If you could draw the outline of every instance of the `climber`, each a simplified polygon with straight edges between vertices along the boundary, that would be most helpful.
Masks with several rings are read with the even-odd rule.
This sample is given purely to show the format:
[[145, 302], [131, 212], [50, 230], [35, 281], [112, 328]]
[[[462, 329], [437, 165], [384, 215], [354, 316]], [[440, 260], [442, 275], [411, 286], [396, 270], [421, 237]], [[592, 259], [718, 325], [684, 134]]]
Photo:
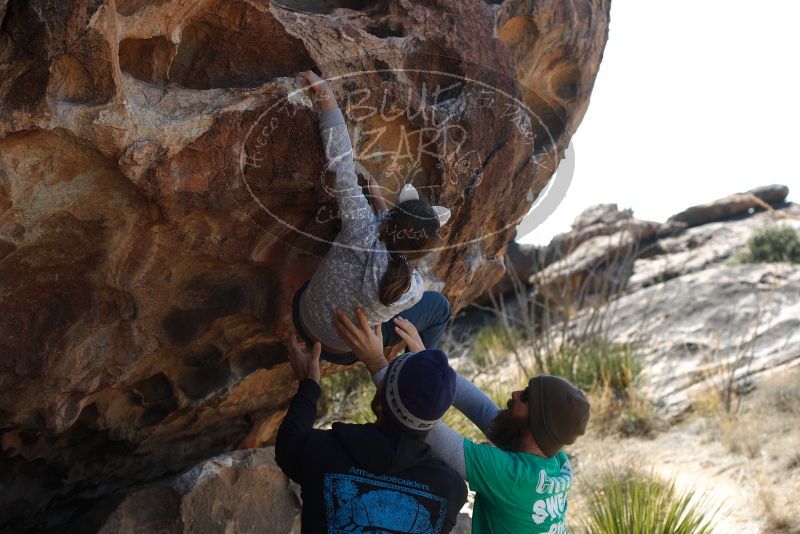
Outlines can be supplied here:
[[[428, 432], [427, 441], [436, 455], [458, 472], [476, 494], [472, 522], [472, 532], [476, 534], [495, 533], [566, 533], [567, 496], [572, 484], [572, 470], [567, 456], [561, 449], [583, 435], [590, 415], [590, 407], [585, 395], [562, 378], [546, 375], [531, 377], [525, 390], [513, 392], [505, 410], [500, 410], [476, 385], [457, 375], [454, 406], [467, 416], [495, 444], [476, 444], [439, 422]], [[366, 365], [378, 387], [391, 375], [392, 364], [388, 364], [381, 349], [382, 338], [379, 331], [365, 324], [361, 312], [357, 312], [360, 321], [358, 327], [343, 313], [336, 313], [335, 322], [337, 329], [359, 359]], [[402, 334], [410, 352], [404, 355], [408, 365], [418, 355], [426, 352], [423, 342], [411, 323], [403, 323]]]
[[402, 189], [396, 206], [388, 210], [375, 180], [370, 178], [369, 189], [377, 214], [370, 206], [359, 185], [355, 170], [352, 147], [346, 125], [331, 88], [312, 71], [298, 73], [300, 84], [311, 88], [320, 107], [320, 129], [325, 147], [328, 169], [335, 173], [334, 190], [341, 220], [341, 230], [312, 278], [295, 293], [292, 305], [294, 328], [309, 346], [318, 341], [323, 345], [322, 358], [337, 364], [350, 364], [356, 361], [346, 344], [337, 334], [331, 320], [335, 310], [341, 308], [352, 313], [355, 307], [362, 307], [371, 326], [385, 323], [384, 347], [389, 347], [402, 342], [389, 320], [401, 312], [414, 323], [429, 348], [437, 347], [450, 316], [449, 303], [439, 292], [424, 291], [422, 276], [411, 262], [424, 256], [437, 239], [441, 226], [450, 218], [450, 210], [440, 206], [432, 206], [420, 199], [417, 191], [409, 183]]
[[453, 402], [456, 374], [441, 351], [428, 350], [394, 359], [387, 371], [387, 380], [374, 396], [371, 405], [377, 421], [369, 424], [333, 423], [331, 430], [313, 429], [319, 395], [321, 343], [316, 342], [310, 352], [294, 335], [290, 340], [289, 361], [300, 384], [276, 437], [276, 462], [285, 473], [302, 487], [302, 533], [345, 532], [394, 532], [443, 534], [450, 532], [466, 499], [467, 491], [463, 479], [443, 461], [433, 456], [425, 440], [426, 433], [443, 415]]

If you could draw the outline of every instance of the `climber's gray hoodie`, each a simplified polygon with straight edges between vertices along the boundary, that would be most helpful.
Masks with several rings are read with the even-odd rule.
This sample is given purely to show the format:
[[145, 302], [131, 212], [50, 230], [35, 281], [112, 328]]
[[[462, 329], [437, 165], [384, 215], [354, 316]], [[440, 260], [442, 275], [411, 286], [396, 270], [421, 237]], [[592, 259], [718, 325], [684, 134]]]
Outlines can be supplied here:
[[300, 315], [308, 333], [333, 350], [350, 351], [349, 347], [338, 335], [333, 325], [333, 315], [337, 309], [344, 309], [356, 324], [355, 307], [363, 308], [370, 325], [381, 324], [420, 301], [424, 291], [423, 277], [414, 269], [409, 290], [390, 306], [383, 305], [379, 298], [380, 283], [390, 260], [385, 244], [379, 237], [379, 229], [388, 212], [374, 213], [357, 180], [350, 137], [341, 111], [336, 108], [323, 113], [320, 122], [320, 130], [325, 147], [328, 169], [335, 173], [334, 192], [342, 221], [341, 230], [301, 296]]

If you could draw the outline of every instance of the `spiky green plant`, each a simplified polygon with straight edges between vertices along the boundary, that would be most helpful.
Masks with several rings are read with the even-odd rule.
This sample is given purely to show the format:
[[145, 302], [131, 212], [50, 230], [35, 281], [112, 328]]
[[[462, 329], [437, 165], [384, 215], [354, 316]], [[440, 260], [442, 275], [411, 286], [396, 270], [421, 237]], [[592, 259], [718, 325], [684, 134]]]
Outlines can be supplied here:
[[597, 483], [590, 486], [586, 497], [588, 510], [580, 525], [587, 534], [710, 534], [714, 527], [714, 521], [718, 511], [705, 499], [690, 491], [679, 493], [672, 482], [666, 482], [652, 474], [634, 469], [608, 469], [599, 478]]
[[636, 358], [631, 347], [627, 345], [609, 342], [599, 338], [582, 342], [569, 342], [545, 356], [546, 372], [564, 377], [578, 387], [587, 391], [599, 388], [610, 388], [617, 396], [623, 396], [635, 383], [641, 372], [641, 364]]

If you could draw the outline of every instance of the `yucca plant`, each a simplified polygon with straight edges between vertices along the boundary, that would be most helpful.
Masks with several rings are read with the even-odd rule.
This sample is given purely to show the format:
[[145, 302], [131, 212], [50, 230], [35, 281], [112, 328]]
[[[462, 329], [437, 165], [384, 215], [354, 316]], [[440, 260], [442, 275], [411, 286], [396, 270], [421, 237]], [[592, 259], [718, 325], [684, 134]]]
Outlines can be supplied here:
[[676, 490], [673, 482], [666, 482], [652, 474], [634, 469], [622, 470], [609, 469], [599, 477], [599, 482], [591, 486], [587, 494], [587, 513], [580, 524], [587, 534], [706, 534], [712, 532], [718, 508], [714, 509], [706, 499], [698, 497], [691, 491], [680, 493]]

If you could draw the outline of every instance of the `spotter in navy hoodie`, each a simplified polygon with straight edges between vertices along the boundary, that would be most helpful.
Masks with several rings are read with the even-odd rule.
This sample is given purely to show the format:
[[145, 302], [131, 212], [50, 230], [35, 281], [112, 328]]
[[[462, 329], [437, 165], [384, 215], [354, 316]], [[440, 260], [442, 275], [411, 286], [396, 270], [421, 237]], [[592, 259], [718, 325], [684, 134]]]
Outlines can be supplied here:
[[302, 486], [302, 534], [383, 533], [444, 534], [450, 532], [466, 499], [467, 491], [462, 478], [443, 462], [432, 455], [428, 445], [389, 425], [334, 423], [331, 430], [317, 430], [312, 428], [316, 415], [316, 406], [321, 390], [314, 380], [306, 379], [301, 382], [277, 435], [276, 448], [277, 463], [290, 478]]

